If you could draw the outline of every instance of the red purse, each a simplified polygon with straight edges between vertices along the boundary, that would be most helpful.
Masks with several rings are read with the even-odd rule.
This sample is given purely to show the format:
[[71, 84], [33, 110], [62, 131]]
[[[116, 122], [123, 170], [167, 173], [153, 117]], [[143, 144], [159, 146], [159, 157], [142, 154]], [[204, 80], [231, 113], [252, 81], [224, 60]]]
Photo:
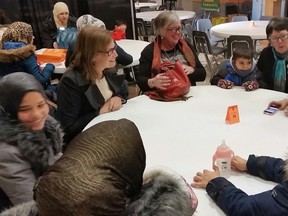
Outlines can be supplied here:
[[191, 84], [186, 74], [185, 73], [181, 64], [178, 60], [174, 63], [168, 62], [163, 62], [160, 66], [161, 73], [163, 73], [171, 79], [171, 84], [164, 90], [156, 89], [158, 90], [145, 92], [145, 94], [149, 96], [151, 99], [163, 101], [187, 100], [190, 97], [186, 97], [185, 94], [189, 92]]

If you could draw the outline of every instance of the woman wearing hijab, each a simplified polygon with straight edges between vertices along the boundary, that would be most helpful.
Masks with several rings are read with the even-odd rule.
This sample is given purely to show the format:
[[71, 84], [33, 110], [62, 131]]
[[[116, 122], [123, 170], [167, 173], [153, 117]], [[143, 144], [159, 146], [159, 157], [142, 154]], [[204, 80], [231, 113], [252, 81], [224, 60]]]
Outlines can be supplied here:
[[76, 22], [77, 18], [70, 16], [68, 6], [63, 2], [57, 2], [54, 6], [52, 15], [49, 16], [44, 22], [41, 29], [41, 33], [42, 47], [45, 48], [58, 48], [58, 45], [56, 41], [56, 37], [58, 32], [58, 29], [63, 29], [72, 27], [76, 28]]
[[[17, 72], [4, 76], [0, 81], [0, 150], [0, 195], [0, 200], [6, 198], [6, 202], [12, 206], [33, 200], [33, 187], [36, 179], [44, 173], [48, 167], [54, 163], [62, 154], [62, 138], [63, 134], [59, 123], [54, 119], [48, 115], [49, 109], [42, 86], [33, 76], [23, 72]], [[0, 206], [5, 208], [2, 206], [5, 202], [1, 201]]]
[[41, 83], [45, 90], [50, 89], [56, 91], [56, 86], [51, 86], [50, 79], [54, 71], [55, 67], [54, 65], [49, 63], [41, 70], [37, 62], [37, 58], [35, 54], [35, 47], [33, 44], [33, 39], [34, 39], [32, 27], [28, 24], [24, 22], [13, 22], [7, 29], [4, 33], [2, 38], [2, 42], [0, 52], [0, 77], [4, 76], [11, 73], [20, 71], [28, 73], [32, 75]]

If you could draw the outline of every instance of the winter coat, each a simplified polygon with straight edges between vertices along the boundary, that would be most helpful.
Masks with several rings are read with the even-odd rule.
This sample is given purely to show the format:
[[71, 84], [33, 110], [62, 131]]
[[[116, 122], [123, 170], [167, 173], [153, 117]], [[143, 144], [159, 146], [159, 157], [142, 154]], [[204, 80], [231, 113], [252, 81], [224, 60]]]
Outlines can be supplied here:
[[[272, 46], [270, 46], [263, 49], [257, 62], [257, 66], [258, 68], [262, 73], [261, 81], [267, 85], [265, 86], [267, 89], [274, 90], [274, 81], [275, 73], [274, 68], [275, 60], [272, 49], [273, 49]], [[286, 69], [286, 82], [285, 93], [288, 93], [288, 73]], [[286, 60], [286, 68], [288, 65], [288, 60]]]
[[[261, 77], [261, 73], [258, 69], [256, 65], [256, 61], [254, 59], [253, 62], [251, 70], [251, 73], [244, 77], [239, 76], [235, 71], [235, 69], [232, 62], [232, 57], [229, 59], [225, 60], [219, 65], [217, 74], [212, 77], [211, 81], [210, 81], [212, 85], [217, 85], [219, 80], [221, 79], [225, 79], [230, 81], [234, 83], [234, 85], [238, 86], [242, 86], [242, 84], [248, 81], [256, 81], [258, 82]], [[260, 87], [264, 87], [266, 86], [261, 84], [263, 83], [261, 82], [259, 83]]]
[[[101, 107], [105, 104], [105, 100], [97, 86], [95, 84], [91, 84], [91, 82], [84, 79], [79, 71], [74, 71], [70, 69], [63, 75], [58, 85], [58, 90], [57, 95], [58, 99], [57, 104], [58, 106], [56, 114], [57, 118], [60, 122], [65, 132], [65, 138], [64, 136], [65, 143], [69, 143], [77, 134], [79, 134], [92, 119], [99, 115]], [[128, 87], [126, 82], [124, 82], [124, 76], [118, 75], [113, 75], [109, 73], [103, 73], [106, 79], [109, 86], [113, 93], [112, 97], [114, 96], [118, 96], [126, 100], [128, 96]]]
[[50, 84], [50, 78], [54, 71], [55, 67], [53, 64], [48, 64], [41, 70], [37, 62], [37, 58], [35, 54], [35, 46], [26, 44], [22, 42], [5, 42], [4, 45], [0, 51], [0, 77], [4, 76], [10, 73], [17, 72], [26, 72], [32, 75], [42, 84], [45, 90]]
[[272, 190], [265, 191], [254, 195], [248, 195], [243, 191], [235, 187], [233, 184], [223, 177], [219, 177], [211, 180], [207, 185], [206, 190], [208, 194], [225, 213], [226, 215], [233, 216], [270, 216], [281, 216], [288, 215], [288, 185], [287, 176], [285, 176], [285, 162], [281, 159], [263, 156], [259, 157], [250, 154], [247, 164], [248, 173], [252, 175], [260, 177], [260, 178], [278, 183]]
[[[48, 16], [42, 25], [41, 28], [40, 37], [41, 35], [42, 48], [53, 48], [53, 42], [57, 41], [56, 40], [57, 32], [58, 31], [54, 20], [53, 15], [49, 15], [51, 16]], [[67, 26], [68, 27], [75, 27], [76, 29], [76, 22], [77, 18], [73, 17], [74, 16], [69, 15]]]
[[5, 193], [13, 204], [14, 205], [29, 201], [33, 199], [33, 187], [37, 178], [43, 174], [49, 166], [53, 164], [62, 154], [62, 140], [63, 134], [59, 123], [49, 115], [45, 123], [45, 131], [41, 132], [35, 132], [28, 129], [28, 128], [18, 121], [2, 115], [0, 117], [0, 165], [0, 187]]

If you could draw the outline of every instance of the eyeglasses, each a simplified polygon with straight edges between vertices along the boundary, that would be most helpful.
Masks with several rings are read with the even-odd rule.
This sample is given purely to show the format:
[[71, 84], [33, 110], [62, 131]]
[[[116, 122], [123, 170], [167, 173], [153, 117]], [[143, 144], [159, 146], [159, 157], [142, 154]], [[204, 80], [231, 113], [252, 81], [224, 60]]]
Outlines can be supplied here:
[[281, 41], [283, 41], [287, 40], [288, 36], [288, 33], [278, 36], [273, 36], [269, 38], [272, 42], [278, 42], [280, 38]]
[[176, 27], [174, 28], [167, 29], [169, 28], [166, 29], [172, 32], [172, 33], [176, 33], [177, 32], [181, 33], [182, 29], [182, 27]]
[[117, 47], [116, 43], [115, 46], [111, 49], [110, 49], [107, 51], [97, 51], [100, 53], [105, 53], [109, 56], [111, 56], [112, 55], [115, 50], [116, 52]]

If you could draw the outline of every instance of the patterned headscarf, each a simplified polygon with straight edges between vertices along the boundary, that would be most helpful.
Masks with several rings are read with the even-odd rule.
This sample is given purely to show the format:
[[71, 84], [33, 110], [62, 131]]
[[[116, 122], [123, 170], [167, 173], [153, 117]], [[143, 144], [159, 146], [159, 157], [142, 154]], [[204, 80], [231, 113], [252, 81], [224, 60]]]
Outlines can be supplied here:
[[29, 44], [32, 42], [33, 37], [33, 33], [32, 26], [24, 22], [15, 22], [11, 24], [3, 34], [2, 38], [2, 42], [3, 44], [6, 42], [23, 42]]
[[86, 130], [73, 139], [67, 147], [62, 157], [53, 165], [49, 169], [38, 181], [35, 188], [35, 196], [40, 216], [50, 215], [73, 216], [88, 216], [92, 215], [97, 216], [110, 215], [125, 216], [126, 207], [132, 197], [139, 193], [141, 189], [146, 160], [145, 151], [139, 131], [134, 123], [126, 119], [121, 119], [117, 121], [113, 120], [99, 123]]
[[82, 28], [86, 26], [94, 26], [100, 28], [106, 29], [105, 24], [102, 20], [96, 18], [91, 15], [87, 14], [85, 14], [78, 18], [76, 24], [78, 31], [81, 31]]
[[66, 23], [62, 23], [58, 18], [58, 15], [61, 13], [65, 12], [69, 13], [69, 10], [67, 5], [63, 2], [58, 2], [54, 5], [53, 14], [54, 20], [57, 28], [64, 27], [66, 28], [67, 26], [67, 21]]

